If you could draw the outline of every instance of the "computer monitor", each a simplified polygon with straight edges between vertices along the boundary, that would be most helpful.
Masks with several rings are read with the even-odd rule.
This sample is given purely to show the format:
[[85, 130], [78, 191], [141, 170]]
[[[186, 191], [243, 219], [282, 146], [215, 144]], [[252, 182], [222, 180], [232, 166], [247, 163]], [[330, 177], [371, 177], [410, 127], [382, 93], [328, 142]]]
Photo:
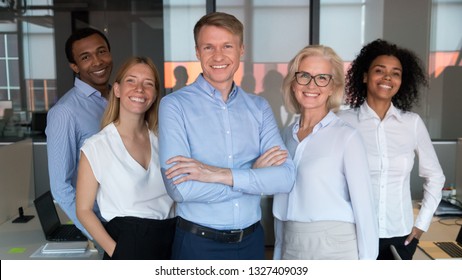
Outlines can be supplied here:
[[13, 108], [13, 104], [11, 100], [3, 100], [5, 101], [0, 101], [0, 119], [3, 119], [4, 117], [5, 108], [6, 109], [11, 109]]
[[[432, 143], [434, 148], [440, 164], [446, 179], [445, 185], [448, 186], [455, 184], [456, 180], [456, 170], [457, 142], [456, 140], [433, 140]], [[413, 200], [421, 200], [423, 197], [423, 186], [425, 182], [425, 179], [419, 176], [419, 161], [416, 156], [412, 171], [410, 176], [411, 192], [411, 196]]]
[[47, 111], [34, 111], [33, 113], [32, 111], [31, 122], [31, 132], [35, 134], [44, 134], [45, 132], [47, 115]]
[[459, 206], [462, 206], [462, 138], [458, 138], [457, 145], [457, 150], [456, 167], [456, 171], [455, 169], [456, 175], [456, 197]]

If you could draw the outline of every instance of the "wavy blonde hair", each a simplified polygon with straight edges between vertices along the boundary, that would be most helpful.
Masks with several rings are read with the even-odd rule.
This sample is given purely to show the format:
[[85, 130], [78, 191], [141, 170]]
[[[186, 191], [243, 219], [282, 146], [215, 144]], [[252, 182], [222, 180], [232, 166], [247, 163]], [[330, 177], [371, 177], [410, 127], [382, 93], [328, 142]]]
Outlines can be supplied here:
[[289, 63], [288, 68], [288, 72], [283, 81], [283, 95], [285, 104], [287, 108], [291, 113], [300, 114], [301, 112], [301, 107], [296, 98], [292, 87], [293, 83], [296, 83], [295, 78], [295, 72], [299, 71], [299, 66], [302, 60], [308, 57], [315, 56], [326, 58], [332, 64], [332, 74], [333, 76], [332, 81], [334, 86], [333, 93], [327, 100], [327, 105], [328, 109], [337, 112], [343, 101], [345, 82], [345, 77], [343, 65], [343, 61], [332, 48], [321, 45], [311, 45], [302, 49], [298, 53]]
[[[158, 71], [155, 65], [151, 59], [147, 57], [130, 57], [121, 67], [118, 71], [115, 79], [114, 83], [120, 83], [123, 79], [129, 69], [138, 64], [145, 64], [152, 70], [155, 86], [155, 93], [156, 99], [149, 109], [144, 113], [144, 118], [147, 123], [149, 129], [158, 135], [158, 113], [161, 96], [160, 95], [160, 80]], [[102, 118], [101, 125], [102, 128], [113, 122], [117, 121], [119, 117], [120, 99], [115, 96], [114, 92], [114, 88], [113, 86], [110, 92], [108, 104]]]

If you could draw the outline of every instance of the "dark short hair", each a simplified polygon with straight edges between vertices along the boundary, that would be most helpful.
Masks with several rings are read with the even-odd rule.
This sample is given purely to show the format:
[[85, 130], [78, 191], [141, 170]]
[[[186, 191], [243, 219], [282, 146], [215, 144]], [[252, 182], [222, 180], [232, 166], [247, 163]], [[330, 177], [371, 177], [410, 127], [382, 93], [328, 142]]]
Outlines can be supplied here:
[[105, 41], [107, 45], [109, 52], [110, 50], [110, 44], [107, 38], [104, 33], [96, 29], [88, 27], [80, 29], [79, 29], [72, 33], [65, 43], [65, 51], [67, 59], [69, 63], [75, 63], [75, 58], [74, 60], [72, 49], [74, 42], [90, 36], [96, 34], [103, 38]]

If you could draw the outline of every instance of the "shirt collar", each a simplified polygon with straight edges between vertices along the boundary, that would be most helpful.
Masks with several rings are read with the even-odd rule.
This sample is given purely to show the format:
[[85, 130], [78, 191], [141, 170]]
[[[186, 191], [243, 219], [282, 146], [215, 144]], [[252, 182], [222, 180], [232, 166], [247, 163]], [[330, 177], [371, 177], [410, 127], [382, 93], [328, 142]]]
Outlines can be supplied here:
[[[336, 119], [338, 118], [335, 113], [334, 113], [331, 111], [329, 111], [327, 115], [317, 124], [315, 126], [313, 129], [313, 133], [315, 133], [321, 129], [327, 126], [331, 123]], [[292, 130], [293, 133], [297, 140], [296, 134], [298, 131], [300, 127], [300, 117], [299, 115], [296, 119], [295, 123]]]
[[[216, 89], [204, 78], [202, 73], [197, 77], [196, 82], [201, 89], [203, 90], [199, 91], [213, 98], [217, 98], [222, 99], [222, 96], [220, 91]], [[237, 94], [238, 90], [238, 88], [234, 82], [233, 83], [232, 88], [230, 93], [229, 96], [228, 100], [231, 100]]]
[[89, 85], [81, 80], [79, 78], [75, 77], [74, 84], [74, 86], [80, 90], [86, 97], [88, 97], [94, 94], [96, 94], [101, 97], [102, 96], [100, 92]]
[[[380, 119], [376, 113], [367, 103], [367, 101], [363, 101], [365, 102], [360, 106], [359, 113], [359, 119], [360, 121], [369, 119], [373, 118]], [[402, 121], [401, 111], [397, 108], [391, 102], [391, 105], [386, 114], [384, 119], [387, 119], [393, 117], [398, 121]]]

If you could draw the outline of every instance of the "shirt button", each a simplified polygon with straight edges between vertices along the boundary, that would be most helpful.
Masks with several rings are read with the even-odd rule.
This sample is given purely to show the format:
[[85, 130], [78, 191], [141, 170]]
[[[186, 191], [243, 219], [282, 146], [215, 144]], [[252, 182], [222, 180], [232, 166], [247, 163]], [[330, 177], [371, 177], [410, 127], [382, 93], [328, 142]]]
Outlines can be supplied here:
[[226, 131], [227, 134], [230, 134], [230, 131]]
[[232, 155], [229, 155], [228, 158], [231, 159], [232, 157]]

